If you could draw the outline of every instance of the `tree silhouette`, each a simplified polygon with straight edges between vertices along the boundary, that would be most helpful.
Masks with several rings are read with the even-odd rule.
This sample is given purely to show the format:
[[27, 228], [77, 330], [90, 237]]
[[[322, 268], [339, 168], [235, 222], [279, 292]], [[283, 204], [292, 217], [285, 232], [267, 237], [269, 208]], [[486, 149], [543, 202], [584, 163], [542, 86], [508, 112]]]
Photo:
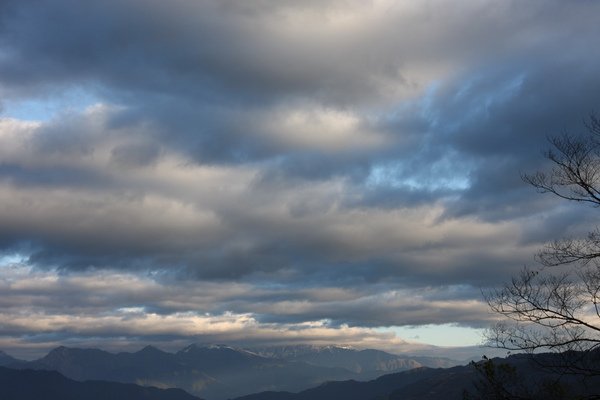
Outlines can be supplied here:
[[[551, 352], [560, 355], [552, 357], [533, 357], [540, 366], [560, 374], [586, 377], [600, 376], [600, 230], [596, 227], [586, 236], [578, 238], [561, 238], [547, 244], [535, 257], [540, 267], [536, 269], [524, 269], [501, 288], [484, 294], [491, 310], [505, 317], [506, 322], [498, 323], [488, 331], [486, 338], [489, 345], [511, 351], [526, 352], [532, 354]], [[549, 139], [550, 149], [543, 154], [552, 166], [548, 170], [522, 175], [523, 180], [542, 193], [550, 193], [564, 200], [590, 205], [594, 208], [600, 207], [600, 120], [593, 114], [586, 123], [586, 132], [582, 136], [566, 133]], [[588, 398], [599, 398], [594, 395]]]

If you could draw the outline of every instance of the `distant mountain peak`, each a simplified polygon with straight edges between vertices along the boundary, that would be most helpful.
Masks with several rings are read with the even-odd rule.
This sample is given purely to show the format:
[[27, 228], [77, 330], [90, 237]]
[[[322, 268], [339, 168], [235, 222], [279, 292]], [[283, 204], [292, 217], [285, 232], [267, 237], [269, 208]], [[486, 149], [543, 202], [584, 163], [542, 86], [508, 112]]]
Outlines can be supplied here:
[[209, 344], [204, 346], [204, 348], [205, 348], [213, 350], [219, 349], [217, 350], [224, 349], [233, 350], [237, 350], [236, 348], [223, 344]]
[[146, 346], [140, 350], [138, 351], [141, 353], [155, 353], [159, 352], [162, 353], [163, 351], [154, 346], [150, 345], [148, 345]]
[[327, 345], [323, 346], [315, 346], [317, 350], [334, 350], [353, 351], [357, 351], [359, 350], [350, 345]]
[[246, 349], [223, 344], [201, 344], [193, 343], [176, 353], [180, 355], [185, 355], [195, 353], [209, 352], [224, 353], [228, 353], [232, 354], [234, 353], [248, 357], [255, 357], [264, 358], [264, 356], [250, 350]]
[[63, 346], [59, 346], [49, 351], [47, 355], [43, 358], [53, 358], [65, 356], [73, 351], [73, 349]]
[[209, 345], [203, 344], [193, 343], [178, 351], [178, 353], [187, 353], [208, 349], [214, 349], [221, 345]]
[[230, 350], [237, 351], [244, 350], [239, 348], [228, 345], [222, 344], [206, 344], [192, 343], [178, 352], [185, 353], [196, 350]]
[[355, 353], [361, 351], [354, 347], [349, 345], [325, 345], [303, 344], [296, 344], [292, 345], [270, 346], [254, 349], [253, 349], [257, 354], [270, 357], [280, 358], [297, 357], [311, 354]]
[[178, 354], [186, 354], [196, 352], [203, 352], [209, 350], [213, 351], [216, 350], [225, 350], [238, 351], [234, 348], [223, 344], [203, 344], [193, 343], [178, 351]]

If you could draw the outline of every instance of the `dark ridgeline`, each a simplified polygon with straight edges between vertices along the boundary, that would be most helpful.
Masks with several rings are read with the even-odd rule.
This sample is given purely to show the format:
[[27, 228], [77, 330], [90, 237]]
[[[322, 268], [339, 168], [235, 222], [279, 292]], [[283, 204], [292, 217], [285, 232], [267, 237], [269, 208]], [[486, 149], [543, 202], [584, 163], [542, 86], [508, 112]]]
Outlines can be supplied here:
[[153, 387], [146, 387], [130, 384], [101, 381], [92, 381], [80, 382], [67, 378], [55, 371], [33, 370], [19, 370], [0, 367], [0, 399], [7, 400], [131, 400], [199, 400], [199, 398], [191, 395], [180, 389], [160, 389]]
[[[329, 382], [314, 388], [297, 393], [279, 392], [271, 392], [259, 393], [241, 397], [234, 400], [328, 400], [332, 399], [359, 400], [423, 399], [438, 400], [462, 399], [465, 383], [468, 387], [473, 375], [470, 367], [455, 367], [447, 369], [437, 369], [424, 367], [394, 374], [385, 375], [372, 381], [362, 382], [353, 380], [336, 382]], [[444, 387], [435, 388], [440, 385]]]
[[501, 393], [505, 397], [500, 396], [494, 397], [500, 393], [485, 383], [480, 371], [474, 364], [449, 368], [422, 368], [386, 375], [372, 381], [362, 382], [353, 380], [338, 382], [328, 382], [317, 387], [296, 393], [282, 392], [266, 392], [240, 397], [234, 400], [329, 400], [333, 399], [356, 400], [451, 400], [472, 399], [481, 400], [494, 398], [503, 399], [596, 399], [600, 397], [600, 377], [583, 378], [582, 376], [564, 375], [559, 372], [554, 373], [540, 366], [561, 359], [561, 354], [546, 354], [535, 356], [520, 354], [503, 359], [499, 358], [478, 363], [479, 367], [488, 361], [500, 369], [505, 367], [516, 374], [497, 375], [506, 381], [500, 382], [511, 394]]

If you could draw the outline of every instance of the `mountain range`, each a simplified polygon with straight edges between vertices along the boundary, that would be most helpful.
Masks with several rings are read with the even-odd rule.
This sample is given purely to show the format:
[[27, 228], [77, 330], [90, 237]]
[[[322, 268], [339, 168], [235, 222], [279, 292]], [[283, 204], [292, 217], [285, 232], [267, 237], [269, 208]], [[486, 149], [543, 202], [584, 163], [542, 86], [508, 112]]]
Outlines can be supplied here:
[[387, 373], [422, 367], [447, 367], [458, 363], [444, 358], [399, 356], [376, 350], [359, 350], [347, 347], [333, 346], [292, 346], [263, 348], [250, 350], [222, 345], [201, 345], [193, 344], [175, 353], [169, 353], [150, 346], [133, 353], [123, 352], [115, 354], [101, 350], [58, 347], [40, 359], [28, 362], [20, 362], [9, 356], [0, 359], [3, 364], [12, 368], [56, 371], [71, 379], [78, 381], [97, 380], [136, 384], [161, 388], [181, 388], [194, 395], [214, 400], [222, 400], [265, 391], [277, 391], [298, 392], [329, 381], [358, 380], [369, 380]]
[[[54, 350], [40, 360], [28, 363], [18, 362], [11, 369], [0, 366], [0, 398], [8, 400], [28, 400], [32, 399], [57, 400], [85, 399], [162, 400], [200, 400], [180, 389], [168, 389], [88, 379], [93, 368], [99, 370], [113, 368], [112, 379], [123, 379], [128, 373], [123, 369], [127, 365], [132, 368], [131, 374], [156, 374], [174, 366], [181, 369], [172, 371], [172, 377], [179, 374], [198, 375], [202, 383], [205, 376], [197, 370], [189, 372], [190, 368], [206, 368], [206, 362], [212, 361], [211, 372], [229, 371], [233, 363], [237, 363], [237, 371], [243, 375], [247, 373], [249, 366], [265, 365], [256, 362], [265, 358], [256, 353], [222, 346], [199, 346], [193, 345], [173, 355], [148, 346], [139, 352], [113, 354], [91, 349], [70, 349], [62, 347]], [[464, 399], [465, 393], [475, 399], [500, 398], [492, 396], [498, 393], [495, 386], [487, 384], [485, 378], [490, 376], [505, 389], [515, 395], [503, 398], [560, 399], [591, 398], [600, 394], [600, 376], [584, 378], [579, 375], [560, 374], [547, 369], [540, 368], [540, 364], [553, 365], [566, 359], [564, 354], [548, 354], [532, 355], [518, 354], [502, 359], [485, 360], [478, 363], [447, 368], [420, 367], [405, 371], [384, 375], [372, 380], [360, 381], [355, 379], [326, 382], [311, 388], [294, 392], [273, 390], [240, 396], [233, 400], [328, 400], [332, 399], [359, 400], [442, 400]], [[336, 348], [272, 349], [272, 360], [276, 360], [275, 353], [282, 357], [290, 351], [298, 357], [316, 353], [333, 354], [341, 350]], [[80, 367], [79, 376], [80, 381], [68, 378], [56, 371], [31, 369], [41, 362], [59, 362], [64, 370], [72, 373]], [[282, 376], [265, 367], [263, 381], [271, 379], [275, 387]], [[600, 351], [588, 358], [596, 367], [600, 359]], [[249, 382], [254, 375], [250, 374], [236, 382]], [[252, 390], [253, 384], [239, 388], [248, 393]], [[160, 365], [156, 363], [161, 359], [170, 364]], [[180, 364], [172, 364], [173, 359], [182, 360]], [[580, 359], [580, 354], [574, 354], [573, 359]], [[146, 362], [145, 367], [138, 364], [142, 360]], [[223, 356], [219, 359], [214, 355]]]

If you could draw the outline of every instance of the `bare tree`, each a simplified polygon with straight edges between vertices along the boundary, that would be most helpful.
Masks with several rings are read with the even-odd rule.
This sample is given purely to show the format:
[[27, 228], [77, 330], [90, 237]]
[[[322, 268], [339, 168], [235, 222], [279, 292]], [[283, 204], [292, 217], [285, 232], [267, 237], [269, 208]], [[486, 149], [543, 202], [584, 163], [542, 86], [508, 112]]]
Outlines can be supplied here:
[[[499, 323], [488, 331], [487, 340], [490, 345], [511, 351], [535, 353], [552, 352], [558, 355], [550, 358], [551, 362], [544, 364], [544, 357], [536, 357], [546, 367], [561, 373], [583, 376], [600, 376], [600, 230], [596, 227], [586, 237], [557, 239], [547, 245], [535, 256], [540, 266], [536, 269], [525, 269], [502, 288], [486, 294], [486, 300], [493, 311], [506, 317], [507, 322]], [[543, 155], [551, 164], [550, 170], [522, 175], [523, 180], [542, 193], [549, 193], [566, 200], [590, 205], [594, 208], [600, 207], [600, 120], [593, 114], [586, 124], [586, 135], [578, 136], [567, 133], [550, 139], [551, 148]]]

